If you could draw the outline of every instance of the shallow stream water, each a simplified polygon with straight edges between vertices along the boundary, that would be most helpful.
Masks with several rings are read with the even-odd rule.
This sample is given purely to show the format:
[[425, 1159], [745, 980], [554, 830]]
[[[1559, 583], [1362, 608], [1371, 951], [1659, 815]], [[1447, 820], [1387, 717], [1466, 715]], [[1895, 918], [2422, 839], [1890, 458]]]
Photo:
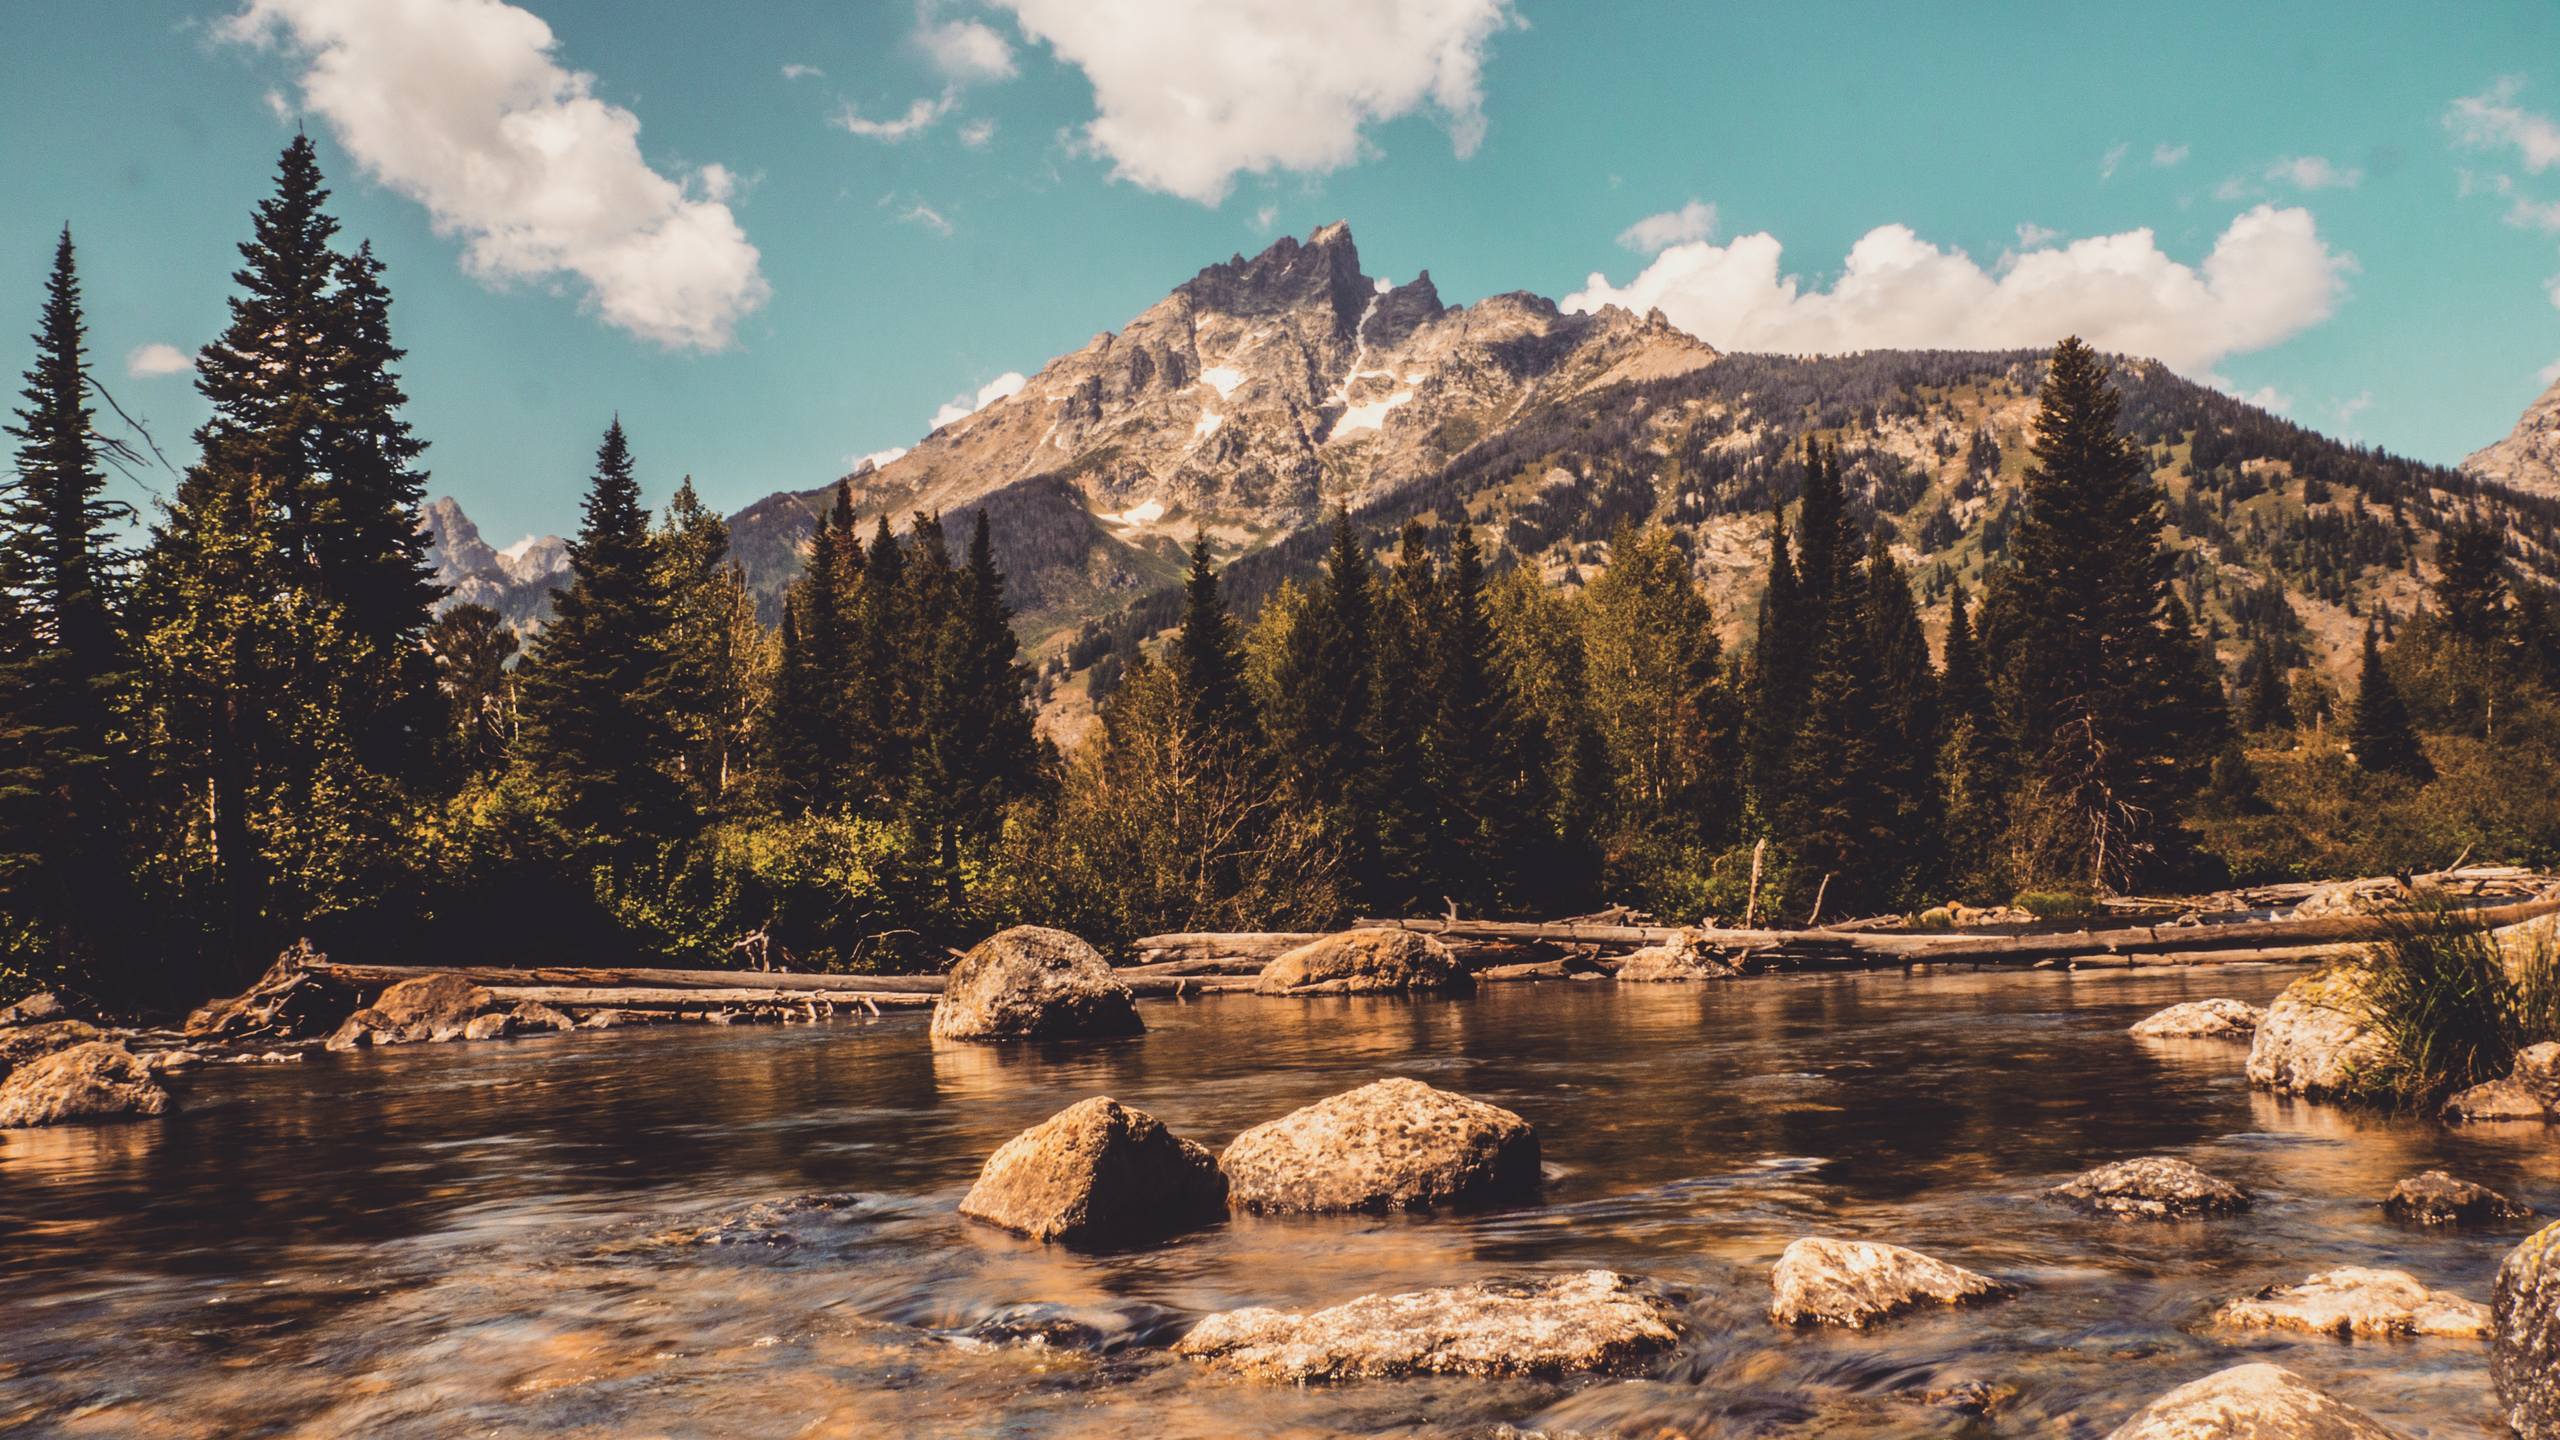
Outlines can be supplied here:
[[[1458, 1001], [1214, 997], [1146, 1006], [1143, 1038], [1059, 1046], [936, 1045], [920, 1013], [790, 1028], [669, 1027], [402, 1050], [192, 1073], [169, 1120], [0, 1135], [0, 1431], [75, 1436], [1233, 1436], [1579, 1434], [1658, 1437], [2004, 1435], [2096, 1438], [2162, 1390], [2248, 1358], [2281, 1362], [2414, 1438], [2493, 1435], [2482, 1344], [2219, 1336], [2202, 1323], [2222, 1300], [2340, 1264], [2386, 1265], [2484, 1301], [2498, 1261], [2533, 1222], [2477, 1233], [2422, 1233], [2386, 1222], [2375, 1204], [2399, 1177], [2435, 1166], [2560, 1211], [2560, 1149], [2540, 1126], [2459, 1131], [2252, 1095], [2237, 1044], [2136, 1042], [2124, 1029], [2160, 1005], [2217, 994], [2264, 1002], [2299, 971], [2235, 969], [1763, 979], [1711, 985], [1503, 984]], [[1234, 1220], [1151, 1249], [1095, 1254], [1034, 1245], [958, 1220], [953, 1207], [992, 1148], [1074, 1100], [1103, 1092], [1210, 1146], [1301, 1104], [1394, 1073], [1514, 1108], [1539, 1129], [1549, 1173], [1539, 1203], [1467, 1216]], [[1681, 1299], [1691, 1338], [1640, 1374], [1559, 1383], [1433, 1379], [1294, 1388], [1231, 1380], [1165, 1348], [1201, 1313], [1250, 1303], [1312, 1308], [1373, 1292], [1596, 1267], [1653, 1277]], [[1804, 1234], [1887, 1238], [2021, 1284], [2018, 1300], [1848, 1333], [1782, 1333], [1764, 1319], [1769, 1264]], [[2240, 1219], [2164, 1225], [2085, 1219], [2037, 1192], [2101, 1161], [2164, 1151], [2253, 1189], [2259, 1206]], [[1925, 1394], [1975, 1380], [2007, 1396], [1987, 1417], [1925, 1404]]]

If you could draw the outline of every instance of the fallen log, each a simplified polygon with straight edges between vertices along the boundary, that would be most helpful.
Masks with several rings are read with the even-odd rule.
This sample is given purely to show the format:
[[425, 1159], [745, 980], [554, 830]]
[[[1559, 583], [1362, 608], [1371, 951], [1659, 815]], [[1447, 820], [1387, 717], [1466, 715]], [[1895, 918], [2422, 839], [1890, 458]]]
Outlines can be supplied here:
[[[887, 976], [605, 967], [400, 966], [316, 961], [304, 964], [305, 972], [329, 984], [368, 994], [406, 980], [441, 974], [457, 975], [503, 998], [539, 998], [546, 1004], [596, 1008], [647, 1008], [600, 996], [620, 994], [666, 994], [691, 999], [672, 1003], [712, 1004], [823, 1001], [852, 1004], [929, 1005], [944, 990], [944, 976]], [[1114, 972], [1136, 997], [1155, 998], [1250, 988], [1221, 972], [1127, 966]]]
[[939, 997], [911, 992], [780, 989], [749, 987], [715, 988], [654, 988], [596, 985], [490, 985], [485, 987], [500, 1006], [529, 1002], [570, 1010], [680, 1010], [762, 1005], [799, 1007], [814, 1002], [843, 1007], [919, 1008], [932, 1006]]
[[1201, 932], [1152, 935], [1131, 942], [1130, 951], [1145, 965], [1209, 962], [1263, 962], [1322, 937], [1312, 932]]

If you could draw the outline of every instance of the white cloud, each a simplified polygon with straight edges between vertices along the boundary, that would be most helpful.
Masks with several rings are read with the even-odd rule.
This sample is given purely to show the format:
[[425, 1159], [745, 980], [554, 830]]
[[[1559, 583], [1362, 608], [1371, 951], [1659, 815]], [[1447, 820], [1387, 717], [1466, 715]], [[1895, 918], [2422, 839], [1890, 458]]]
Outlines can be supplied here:
[[1223, 201], [1238, 173], [1327, 172], [1353, 164], [1370, 149], [1363, 127], [1427, 110], [1445, 124], [1461, 159], [1472, 154], [1484, 135], [1482, 69], [1491, 37], [1517, 23], [1512, 0], [993, 0], [1014, 14], [1026, 33], [1084, 72], [1095, 92], [1096, 117], [1082, 129], [1084, 144], [1112, 161], [1116, 178], [1213, 206]]
[[2238, 177], [2232, 177], [2224, 180], [2217, 185], [2213, 193], [2215, 199], [2226, 202], [2234, 202], [2248, 198], [2256, 193], [2256, 187], [2250, 182]]
[[195, 361], [191, 354], [165, 342], [152, 342], [137, 346], [127, 353], [124, 364], [127, 375], [136, 378], [158, 377], [182, 373], [192, 370]]
[[2444, 118], [2460, 143], [2475, 148], [2515, 147], [2525, 168], [2535, 174], [2560, 165], [2560, 123], [2547, 116], [2524, 109], [2514, 103], [2523, 86], [2520, 76], [2502, 77], [2481, 94], [2455, 100]]
[[916, 202], [897, 216], [901, 222], [918, 225], [944, 237], [950, 236], [954, 231], [952, 224], [938, 211], [921, 202]]
[[1693, 198], [1679, 209], [1650, 215], [1634, 223], [1617, 236], [1617, 244], [1646, 255], [1656, 254], [1672, 245], [1710, 239], [1716, 231], [1718, 220], [1717, 207]]
[[2560, 233], [2560, 201], [2537, 202], [2519, 195], [2513, 198], [2505, 219], [2508, 224], [2521, 228], [2535, 229], [2548, 233]]
[[2537, 373], [2537, 380], [2546, 387], [2560, 385], [2560, 360], [2556, 360]]
[[2198, 378], [2241, 401], [2271, 413], [2282, 414], [2289, 410], [2294, 398], [2288, 393], [2272, 385], [2246, 389], [2224, 377], [2207, 374]]
[[2353, 397], [2332, 401], [2331, 410], [2336, 420], [2342, 427], [2350, 424], [2359, 416], [2373, 406], [2375, 398], [2370, 390], [2361, 390]]
[[2015, 227], [2018, 249], [2031, 250], [2041, 248], [2062, 237], [2062, 231], [2032, 222], [2022, 222]]
[[2354, 188], [2360, 184], [2364, 174], [2357, 168], [2340, 166], [2322, 156], [2283, 157], [2272, 163], [2264, 173], [2268, 182], [2288, 184], [2305, 192], [2334, 188]]
[[885, 449], [848, 457], [846, 463], [848, 471], [857, 471], [868, 465], [877, 468], [883, 468], [909, 453], [908, 447], [892, 447]]
[[2161, 142], [2154, 147], [2150, 163], [2157, 168], [2170, 168], [2181, 164], [2192, 153], [2189, 144]]
[[607, 323], [670, 347], [725, 348], [739, 323], [770, 296], [759, 257], [725, 202], [727, 172], [708, 168], [678, 182], [652, 169], [638, 147], [639, 118], [594, 96], [594, 77], [558, 65], [554, 32], [536, 15], [498, 0], [250, 0], [220, 32], [238, 42], [287, 45], [307, 63], [299, 82], [304, 107], [328, 120], [340, 141], [374, 180], [426, 207], [438, 233], [463, 238], [465, 270], [488, 283], [574, 275]]
[[2560, 275], [2554, 275], [2546, 284], [2548, 296], [2555, 308], [2560, 308]]
[[991, 117], [981, 117], [962, 124], [958, 130], [958, 137], [964, 145], [970, 148], [982, 148], [991, 142], [997, 132], [998, 121]]
[[937, 430], [972, 415], [994, 403], [1018, 393], [1028, 381], [1021, 372], [1007, 372], [979, 388], [973, 396], [963, 394], [939, 408], [932, 419], [930, 428]]
[[2100, 171], [2102, 181], [2112, 178], [2129, 152], [2131, 146], [2127, 143], [2119, 142], [2108, 149], [2102, 157]]
[[1720, 347], [1750, 351], [1838, 353], [1873, 348], [1999, 348], [2045, 346], [2073, 332], [2106, 349], [2153, 357], [2189, 374], [2205, 372], [2227, 355], [2263, 349], [2329, 317], [2342, 293], [2353, 259], [2327, 248], [2308, 210], [2260, 205], [2236, 217], [2198, 267], [2179, 263], [2160, 250], [2150, 229], [2081, 239], [2057, 248], [2030, 250], [1989, 271], [1960, 251], [1941, 250], [1902, 225], [1881, 226], [1858, 240], [1829, 288], [1809, 288], [1780, 270], [1781, 244], [1766, 232], [1739, 237], [1724, 246], [1699, 241], [1669, 248], [1622, 288], [1595, 272], [1584, 290], [1563, 300], [1568, 311], [1617, 304], [1639, 313], [1658, 305], [1674, 323]]
[[915, 37], [939, 70], [954, 81], [979, 81], [1009, 78], [1016, 72], [1012, 47], [996, 30], [980, 21], [968, 20], [937, 23], [928, 21], [920, 24]]
[[1280, 210], [1276, 205], [1266, 204], [1258, 209], [1254, 218], [1254, 228], [1258, 231], [1267, 234], [1275, 228]]
[[795, 62], [782, 65], [779, 72], [786, 81], [794, 81], [806, 78], [824, 78], [826, 72], [819, 67]]
[[265, 91], [262, 98], [264, 103], [274, 117], [281, 122], [290, 123], [295, 117], [295, 111], [290, 100], [278, 89], [270, 88]]
[[956, 93], [947, 89], [940, 97], [918, 99], [901, 115], [893, 119], [877, 120], [864, 118], [849, 102], [841, 108], [833, 123], [855, 135], [894, 143], [908, 138], [931, 126], [951, 110], [956, 102]]

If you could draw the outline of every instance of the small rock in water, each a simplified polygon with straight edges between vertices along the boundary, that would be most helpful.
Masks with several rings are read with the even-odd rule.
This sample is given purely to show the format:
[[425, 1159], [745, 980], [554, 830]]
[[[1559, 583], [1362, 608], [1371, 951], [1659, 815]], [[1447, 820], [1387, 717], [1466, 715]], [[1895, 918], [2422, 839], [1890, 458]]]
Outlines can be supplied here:
[[1256, 1378], [1299, 1383], [1416, 1374], [1487, 1376], [1553, 1375], [1614, 1369], [1669, 1348], [1679, 1340], [1675, 1311], [1651, 1287], [1624, 1275], [1598, 1270], [1533, 1283], [1464, 1285], [1391, 1295], [1371, 1295], [1304, 1315], [1257, 1307], [1208, 1315], [1176, 1344], [1176, 1353], [1233, 1368]]
[[984, 940], [951, 968], [944, 992], [934, 1006], [930, 1030], [935, 1038], [975, 1040], [1135, 1034], [1144, 1029], [1129, 992], [1092, 947], [1066, 931], [1019, 925]]
[[2443, 1171], [2431, 1170], [2400, 1181], [2381, 1204], [2387, 1215], [2396, 1220], [2427, 1225], [2475, 1225], [2530, 1216], [2534, 1211], [2487, 1187], [2456, 1179]]
[[2015, 1397], [2019, 1390], [2013, 1385], [1973, 1379], [1935, 1387], [1923, 1392], [1921, 1399], [1924, 1404], [1978, 1416], [1987, 1416]]
[[1324, 936], [1277, 956], [1261, 971], [1255, 988], [1258, 994], [1293, 996], [1363, 993], [1425, 993], [1469, 990], [1474, 982], [1445, 945], [1429, 936], [1397, 928], [1375, 927]]
[[1241, 1133], [1220, 1157], [1235, 1205], [1256, 1212], [1319, 1212], [1382, 1211], [1507, 1198], [1533, 1191], [1540, 1179], [1540, 1150], [1534, 1130], [1515, 1113], [1404, 1078], [1389, 1078], [1334, 1096]]
[[2049, 1191], [2049, 1195], [2095, 1213], [2121, 1217], [2162, 1219], [2236, 1214], [2252, 1204], [2249, 1195], [2237, 1186], [2175, 1157], [2150, 1156], [2103, 1165]]
[[2109, 1434], [2105, 1440], [2399, 1440], [2393, 1432], [2315, 1388], [2291, 1372], [2270, 1364], [2252, 1363], [2226, 1369], [2181, 1386], [2158, 1398]]
[[170, 1097], [139, 1059], [119, 1044], [90, 1040], [45, 1055], [15, 1069], [0, 1085], [0, 1129], [160, 1115], [170, 1107]]
[[462, 977], [450, 974], [437, 974], [399, 982], [385, 989], [372, 1005], [353, 1013], [327, 1042], [328, 1050], [343, 1051], [372, 1046], [448, 1041], [466, 1037], [473, 1021], [491, 1009], [494, 1002], [488, 990]]
[[2173, 1005], [2135, 1024], [2129, 1032], [2137, 1038], [2154, 1039], [2245, 1038], [2253, 1036], [2265, 1017], [2265, 1010], [2238, 1000], [2216, 998]]
[[550, 1030], [558, 1033], [577, 1029], [577, 1022], [567, 1014], [549, 1005], [534, 1001], [521, 1001], [508, 1012], [517, 1031]]
[[2442, 1114], [2449, 1123], [2514, 1121], [2544, 1121], [2552, 1118], [2552, 1112], [2535, 1093], [2513, 1077], [2485, 1082], [2457, 1093], [2446, 1102]]
[[1620, 966], [1615, 975], [1621, 983], [1664, 983], [1732, 978], [1740, 973], [1723, 955], [1721, 951], [1693, 933], [1684, 932], [1680, 940], [1672, 944], [1638, 950]]
[[2560, 1223], [2537, 1232], [2512, 1251], [2500, 1267], [2493, 1292], [2494, 1331], [2490, 1372], [2506, 1423], [2524, 1440], [2552, 1440], [2560, 1435]]
[[478, 1041], [501, 1038], [512, 1032], [512, 1021], [509, 1013], [493, 1011], [472, 1017], [465, 1027], [462, 1038], [472, 1041]]
[[2247, 1064], [2247, 1077], [2257, 1089], [2312, 1097], [2351, 1093], [2388, 1058], [2386, 1042], [2371, 1027], [2366, 974], [2356, 967], [2343, 966], [2295, 981], [2276, 997], [2257, 1030]]
[[1923, 1304], [1960, 1305], [2014, 1295], [2014, 1286], [1902, 1247], [1876, 1242], [1810, 1237], [1790, 1243], [1772, 1272], [1771, 1319], [1782, 1325], [1824, 1324], [1859, 1329]]
[[2348, 1338], [2411, 1336], [2482, 1338], [2490, 1333], [2488, 1307], [2449, 1293], [2431, 1291], [2407, 1272], [2359, 1267], [2344, 1267], [2314, 1275], [2299, 1284], [2271, 1286], [2253, 1297], [2229, 1302], [2215, 1314], [2216, 1323], [2235, 1329], [2290, 1330]]
[[1126, 1109], [1108, 1097], [1094, 1097], [1072, 1106], [1003, 1144], [990, 1158], [959, 1208], [962, 1215], [1045, 1241], [1087, 1241], [1158, 1234], [1212, 1221], [1224, 1216], [1228, 1183], [1209, 1150], [1173, 1135], [1147, 1113]]

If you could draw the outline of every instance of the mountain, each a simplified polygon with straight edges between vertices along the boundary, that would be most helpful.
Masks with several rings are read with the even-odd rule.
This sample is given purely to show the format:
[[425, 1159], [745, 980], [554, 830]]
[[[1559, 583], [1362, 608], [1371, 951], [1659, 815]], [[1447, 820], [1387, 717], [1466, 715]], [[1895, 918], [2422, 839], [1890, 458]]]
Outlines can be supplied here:
[[2470, 455], [2461, 466], [2466, 473], [2518, 490], [2560, 498], [2560, 378], [2528, 407], [2509, 436]]
[[521, 631], [536, 630], [551, 614], [550, 591], [567, 583], [571, 565], [565, 541], [557, 536], [528, 537], [502, 550], [492, 550], [457, 502], [450, 496], [437, 498], [424, 509], [423, 526], [429, 541], [428, 557], [438, 583], [450, 589], [444, 607], [471, 602], [488, 606]]

